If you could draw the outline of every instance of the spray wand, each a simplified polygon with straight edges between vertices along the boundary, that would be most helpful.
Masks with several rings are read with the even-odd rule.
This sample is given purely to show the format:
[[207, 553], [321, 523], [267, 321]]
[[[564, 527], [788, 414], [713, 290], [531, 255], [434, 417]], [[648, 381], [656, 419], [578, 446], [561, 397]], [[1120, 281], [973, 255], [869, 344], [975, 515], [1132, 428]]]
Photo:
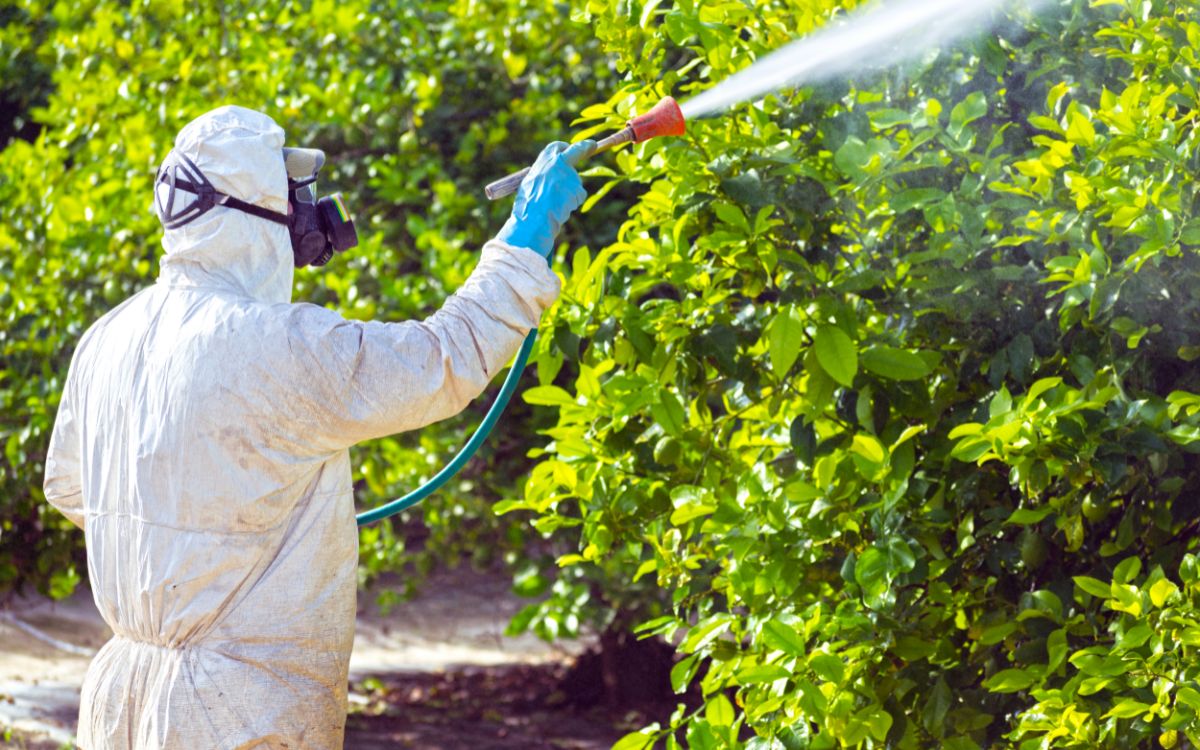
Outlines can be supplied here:
[[[685, 131], [685, 121], [683, 113], [674, 98], [667, 96], [645, 113], [628, 121], [625, 128], [599, 141], [586, 158], [626, 143], [640, 143], [655, 137], [665, 135], [683, 135]], [[488, 184], [485, 188], [485, 195], [492, 201], [515, 193], [529, 169], [529, 167]]]
[[[450, 462], [433, 477], [405, 496], [357, 515], [357, 524], [361, 526], [390, 517], [418, 503], [440, 488], [462, 469], [486, 439], [507, 405], [525, 368], [537, 336], [537, 328], [530, 331], [517, 354], [495, 400], [477, 429]], [[630, 120], [624, 129], [599, 141], [587, 157], [630, 142], [639, 143], [661, 135], [682, 135], [685, 131], [685, 118], [679, 106], [669, 95], [644, 114]], [[485, 193], [489, 199], [494, 200], [515, 193], [529, 168], [509, 175], [486, 186]]]

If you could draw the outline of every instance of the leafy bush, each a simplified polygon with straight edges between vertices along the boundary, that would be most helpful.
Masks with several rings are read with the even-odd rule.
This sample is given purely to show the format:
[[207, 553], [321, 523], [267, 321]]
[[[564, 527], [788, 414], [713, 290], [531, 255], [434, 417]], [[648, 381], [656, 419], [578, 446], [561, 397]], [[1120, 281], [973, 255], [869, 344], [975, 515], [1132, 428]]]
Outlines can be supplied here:
[[[715, 119], [693, 122], [683, 143], [648, 143], [617, 157], [609, 179], [645, 185], [613, 245], [576, 254], [553, 323], [556, 341], [580, 342], [578, 352], [547, 347], [540, 362], [544, 386], [527, 391], [525, 400], [557, 410], [558, 422], [521, 498], [498, 510], [532, 512], [540, 529], [579, 528], [578, 552], [560, 558], [559, 591], [526, 619], [573, 607], [596, 587], [634, 602], [650, 579], [669, 597], [669, 610], [641, 626], [678, 643], [677, 689], [699, 680], [707, 702], [623, 740], [622, 749], [652, 745], [779, 747], [1173, 747], [1200, 741], [1196, 548], [1200, 400], [1196, 375], [1200, 230], [1194, 176], [1200, 163], [1196, 2], [1073, 2], [912, 70], [881, 79], [782, 94]], [[611, 125], [665, 93], [685, 94], [720, 80], [764, 51], [823, 19], [837, 4], [766, 0], [755, 3], [588, 5], [579, 11], [625, 70], [627, 88], [584, 115]]]

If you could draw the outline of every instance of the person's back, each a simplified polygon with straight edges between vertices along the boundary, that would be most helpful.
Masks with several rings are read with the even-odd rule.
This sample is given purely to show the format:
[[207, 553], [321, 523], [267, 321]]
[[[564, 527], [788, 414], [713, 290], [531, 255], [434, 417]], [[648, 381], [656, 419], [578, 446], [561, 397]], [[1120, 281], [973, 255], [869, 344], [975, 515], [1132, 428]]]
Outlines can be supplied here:
[[[287, 376], [288, 306], [263, 304], [211, 289], [181, 289], [159, 284], [133, 298], [95, 325], [77, 352], [72, 369], [90, 376], [70, 384], [78, 414], [82, 455], [96, 457], [97, 468], [84, 474], [90, 579], [99, 609], [116, 634], [96, 659], [85, 686], [80, 737], [84, 747], [104, 746], [109, 738], [129, 738], [116, 746], [189, 748], [241, 747], [249, 742], [284, 747], [290, 738], [310, 737], [299, 746], [328, 747], [319, 737], [341, 736], [345, 718], [345, 676], [353, 634], [356, 540], [347, 451], [323, 452], [299, 445], [303, 426], [272, 410], [272, 378]], [[305, 695], [305, 710], [297, 713], [291, 696]]]
[[[290, 304], [293, 263], [301, 257], [286, 225], [220, 206], [185, 224], [167, 227], [159, 281], [103, 317], [84, 335], [73, 360], [47, 457], [46, 498], [85, 529], [90, 583], [99, 609], [115, 634], [89, 668], [81, 703], [79, 741], [82, 748], [339, 748], [343, 742], [348, 664], [354, 625], [357, 540], [348, 447], [356, 442], [422, 426], [456, 413], [482, 391], [558, 293], [558, 281], [542, 256], [521, 246], [491, 241], [471, 278], [433, 317], [419, 323], [354, 322], [314, 305]], [[175, 146], [224, 193], [286, 217], [288, 199], [281, 130], [264, 115], [228, 106], [196, 120], [181, 132]]]

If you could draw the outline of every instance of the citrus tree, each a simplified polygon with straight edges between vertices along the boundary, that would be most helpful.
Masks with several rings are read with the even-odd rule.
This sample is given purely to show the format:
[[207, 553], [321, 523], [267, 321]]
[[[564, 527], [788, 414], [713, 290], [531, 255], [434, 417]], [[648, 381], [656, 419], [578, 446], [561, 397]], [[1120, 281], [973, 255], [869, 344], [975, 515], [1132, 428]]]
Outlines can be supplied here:
[[[639, 610], [642, 633], [670, 637], [681, 657], [671, 675], [677, 691], [698, 683], [705, 701], [624, 739], [619, 747], [721, 747], [1170, 748], [1200, 742], [1200, 571], [1197, 566], [1200, 315], [1195, 175], [1200, 164], [1197, 89], [1200, 6], [1193, 2], [1110, 2], [1059, 2], [1039, 16], [1021, 16], [995, 34], [887, 76], [785, 92], [691, 125], [680, 142], [648, 142], [591, 171], [603, 186], [642, 184], [614, 243], [577, 249], [538, 364], [541, 381], [524, 399], [558, 413], [523, 493], [497, 510], [528, 515], [542, 531], [573, 530], [579, 545], [542, 573], [556, 580], [554, 594], [523, 613], [519, 626], [569, 614], [607, 621], [614, 601]], [[683, 99], [841, 11], [840, 3], [799, 0], [657, 3], [589, 3], [577, 7], [624, 73], [625, 86], [606, 102], [583, 111], [584, 122], [613, 126], [670, 92]]]

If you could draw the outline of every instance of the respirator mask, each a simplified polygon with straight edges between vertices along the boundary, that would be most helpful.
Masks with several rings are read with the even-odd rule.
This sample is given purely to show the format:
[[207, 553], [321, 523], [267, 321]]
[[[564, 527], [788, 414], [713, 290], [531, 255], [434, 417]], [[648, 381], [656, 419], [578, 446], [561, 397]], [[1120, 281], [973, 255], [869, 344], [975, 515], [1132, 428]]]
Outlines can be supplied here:
[[[295, 268], [325, 265], [335, 252], [342, 252], [358, 244], [356, 229], [339, 194], [317, 198], [315, 187], [318, 172], [324, 163], [324, 153], [315, 149], [283, 148], [283, 156], [288, 176], [288, 213], [284, 214], [255, 205], [217, 191], [194, 163], [182, 153], [172, 151], [158, 172], [155, 188], [155, 207], [164, 228], [175, 229], [184, 226], [217, 206], [232, 208], [288, 227]], [[198, 196], [176, 212], [175, 206], [176, 190], [182, 190]]]

